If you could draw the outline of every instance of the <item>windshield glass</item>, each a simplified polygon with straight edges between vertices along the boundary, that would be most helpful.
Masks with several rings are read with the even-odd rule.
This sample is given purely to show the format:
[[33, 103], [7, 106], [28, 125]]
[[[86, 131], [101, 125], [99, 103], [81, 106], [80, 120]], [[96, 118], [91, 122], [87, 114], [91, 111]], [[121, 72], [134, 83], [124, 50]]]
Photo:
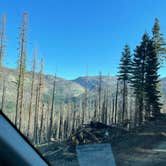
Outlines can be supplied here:
[[[52, 165], [65, 166], [79, 166], [89, 165], [93, 166], [108, 165], [127, 166], [131, 165], [146, 166], [166, 165], [166, 66], [166, 44], [165, 40], [166, 26], [164, 15], [166, 8], [166, 2], [159, 0], [159, 2], [138, 0], [130, 1], [107, 1], [86, 0], [82, 1], [73, 0], [69, 1], [65, 0], [57, 1], [37, 1], [16, 2], [12, 4], [9, 0], [0, 3], [1, 8], [0, 33], [0, 111], [7, 116], [14, 126], [33, 147]], [[4, 131], [0, 134], [5, 136], [9, 131], [0, 126]], [[18, 140], [17, 151], [22, 144]], [[0, 155], [5, 152], [0, 150]], [[14, 131], [9, 134], [14, 134]]]

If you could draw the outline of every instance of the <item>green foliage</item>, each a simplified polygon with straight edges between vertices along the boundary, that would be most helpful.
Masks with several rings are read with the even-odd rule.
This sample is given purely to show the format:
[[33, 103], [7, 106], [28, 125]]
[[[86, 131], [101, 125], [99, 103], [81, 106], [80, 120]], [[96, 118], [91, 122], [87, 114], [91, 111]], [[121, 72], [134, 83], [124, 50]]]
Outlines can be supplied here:
[[128, 45], [125, 45], [124, 50], [122, 53], [122, 57], [120, 61], [120, 67], [118, 79], [122, 81], [123, 83], [123, 87], [122, 92], [123, 90], [123, 105], [122, 109], [123, 107], [122, 111], [121, 120], [124, 121], [125, 113], [127, 116], [127, 91], [128, 87], [127, 89], [127, 84], [131, 79], [131, 56], [130, 49]]
[[152, 113], [153, 116], [158, 116], [156, 115], [160, 114], [161, 105], [160, 100], [160, 91], [158, 89], [159, 77], [158, 72], [159, 66], [158, 57], [155, 48], [154, 42], [151, 40], [150, 39], [147, 48], [148, 52], [148, 56], [146, 58], [146, 66], [145, 83], [145, 97], [147, 108], [146, 112], [151, 113]]
[[[160, 97], [159, 93], [161, 93], [157, 90], [157, 86], [159, 82], [159, 77], [158, 73], [159, 65], [159, 58], [157, 54], [154, 41], [149, 37], [147, 33], [145, 33], [142, 38], [142, 41], [139, 46], [136, 47], [134, 56], [133, 61], [133, 70], [132, 85], [134, 88], [134, 90], [138, 104], [138, 109], [136, 110], [138, 113], [139, 124], [141, 124], [143, 120], [143, 118], [147, 118], [151, 116], [157, 116], [160, 112], [161, 106], [160, 101]], [[145, 117], [143, 117], [143, 112], [145, 108]]]
[[124, 50], [122, 53], [122, 57], [120, 61], [119, 71], [119, 75], [118, 77], [120, 80], [129, 81], [131, 77], [131, 56], [130, 49], [128, 45], [125, 45]]
[[164, 60], [166, 57], [166, 44], [164, 40], [163, 34], [160, 33], [160, 28], [159, 21], [156, 17], [154, 25], [152, 29], [153, 36], [152, 39], [153, 40], [157, 55], [159, 56], [159, 61], [161, 66], [163, 64]]

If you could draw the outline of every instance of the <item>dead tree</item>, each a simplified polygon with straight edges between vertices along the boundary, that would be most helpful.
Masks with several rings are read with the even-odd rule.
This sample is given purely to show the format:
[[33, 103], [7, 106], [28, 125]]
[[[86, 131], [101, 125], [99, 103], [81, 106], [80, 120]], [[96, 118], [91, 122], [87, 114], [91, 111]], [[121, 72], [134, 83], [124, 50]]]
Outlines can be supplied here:
[[6, 80], [4, 78], [3, 83], [2, 97], [1, 108], [1, 111], [4, 111], [5, 102], [6, 92]]
[[34, 97], [33, 99], [34, 93], [34, 85], [35, 77], [36, 63], [36, 53], [37, 55], [36, 50], [34, 50], [34, 57], [32, 70], [32, 74], [31, 89], [30, 102], [29, 111], [28, 122], [27, 135], [28, 139], [29, 137], [30, 131], [30, 127], [32, 115], [33, 101]]
[[49, 126], [48, 137], [48, 141], [52, 140], [51, 139], [52, 133], [53, 119], [54, 104], [55, 100], [55, 94], [56, 80], [56, 74], [54, 80], [53, 85], [52, 98], [51, 110], [50, 115], [50, 121]]
[[44, 112], [44, 103], [42, 104], [41, 117], [40, 121], [39, 134], [39, 143], [41, 143], [42, 135], [43, 124]]
[[86, 82], [85, 88], [85, 92], [83, 96], [82, 105], [82, 126], [85, 122], [87, 113], [88, 113], [88, 85], [87, 81], [88, 77], [88, 70], [87, 68]]
[[50, 102], [51, 104], [50, 97], [47, 102], [47, 106], [46, 117], [46, 130], [47, 138], [47, 142], [49, 142], [49, 129], [50, 125], [49, 127], [50, 123]]
[[39, 76], [38, 83], [38, 85], [36, 89], [36, 97], [35, 110], [34, 123], [34, 127], [33, 138], [34, 144], [37, 144], [38, 142], [38, 117], [40, 109], [40, 103], [42, 91], [43, 81], [43, 60], [41, 60]]
[[69, 134], [69, 114], [68, 103], [67, 106], [66, 112], [67, 112], [66, 118], [64, 122], [64, 138], [67, 139]]
[[2, 67], [2, 62], [4, 55], [5, 40], [5, 32], [6, 20], [6, 16], [4, 13], [2, 16], [2, 22], [0, 34], [0, 67]]
[[63, 114], [62, 110], [63, 112], [62, 108], [62, 104], [61, 107], [60, 113], [59, 116], [60, 114], [59, 120], [60, 118], [59, 123], [59, 137], [58, 137], [61, 141], [63, 138]]
[[94, 121], [97, 121], [98, 119], [98, 106], [97, 101], [98, 100], [94, 99], [94, 119], [93, 117]]
[[76, 123], [75, 125], [76, 121], [76, 110], [74, 108], [73, 112], [72, 125], [72, 133], [76, 132], [75, 131], [75, 127]]
[[117, 113], [118, 115], [117, 111], [118, 103], [118, 98], [119, 84], [117, 79], [116, 91], [115, 98], [115, 125], [117, 122]]
[[113, 95], [112, 102], [112, 112], [111, 121], [113, 124], [115, 119], [114, 114], [115, 107], [115, 103], [114, 99], [115, 100]]
[[[19, 130], [21, 129], [22, 113], [23, 106], [24, 92], [24, 80], [26, 65], [26, 38], [27, 22], [27, 15], [25, 12], [23, 15], [23, 19], [22, 24], [20, 38], [20, 49], [18, 67], [19, 65], [19, 73], [17, 85], [17, 91], [16, 108], [15, 125], [18, 126]], [[17, 125], [18, 123], [18, 117], [19, 119], [19, 125]], [[19, 114], [19, 118], [18, 116]]]
[[98, 90], [98, 121], [102, 120], [101, 119], [101, 104], [102, 90], [102, 74], [100, 71], [99, 75], [99, 79]]
[[[85, 118], [87, 111], [86, 113], [87, 103], [87, 99], [86, 94], [83, 95], [85, 95], [82, 102], [82, 126], [85, 122]], [[85, 93], [86, 93], [86, 92], [85, 91]]]

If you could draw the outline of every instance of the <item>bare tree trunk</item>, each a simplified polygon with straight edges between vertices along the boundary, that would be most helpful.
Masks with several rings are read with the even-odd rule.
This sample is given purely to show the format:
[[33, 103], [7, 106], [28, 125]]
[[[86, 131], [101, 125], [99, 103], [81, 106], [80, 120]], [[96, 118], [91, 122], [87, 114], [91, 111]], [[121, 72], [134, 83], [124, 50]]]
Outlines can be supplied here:
[[59, 139], [62, 140], [63, 136], [63, 125], [62, 127], [63, 123], [63, 120], [62, 109], [60, 111], [60, 115], [59, 128]]
[[2, 18], [1, 30], [0, 35], [0, 69], [2, 66], [2, 62], [4, 55], [4, 51], [5, 43], [4, 45], [5, 39], [5, 33], [6, 19], [6, 15], [4, 14], [3, 13]]
[[75, 126], [76, 116], [76, 112], [75, 109], [73, 113], [72, 126], [72, 132], [73, 134], [75, 130]]
[[112, 100], [112, 114], [111, 119], [112, 117], [111, 121], [113, 124], [115, 119], [114, 114], [114, 107], [115, 109], [114, 105], [115, 101], [114, 103], [114, 97]]
[[39, 131], [39, 143], [41, 143], [42, 133], [43, 126], [43, 122], [44, 110], [44, 104], [42, 104], [42, 110], [41, 115], [41, 119]]
[[52, 132], [53, 116], [54, 105], [55, 99], [55, 91], [56, 79], [56, 75], [55, 77], [53, 85], [53, 89], [52, 100], [51, 110], [50, 121], [49, 127], [48, 138], [49, 142], [51, 140]]
[[98, 109], [97, 100], [95, 98], [94, 103], [94, 121], [97, 121], [98, 119]]
[[118, 98], [118, 94], [119, 88], [118, 79], [117, 81], [116, 93], [115, 98], [115, 125], [117, 122], [117, 110]]
[[101, 86], [102, 82], [102, 75], [100, 71], [99, 75], [99, 79], [98, 92], [98, 105], [99, 113], [98, 111], [99, 116], [98, 114], [99, 118], [98, 121], [101, 121], [101, 110], [102, 112], [101, 107], [101, 100], [102, 88], [102, 84]]
[[38, 143], [37, 142], [37, 135], [38, 121], [38, 92], [39, 94], [38, 90], [39, 92], [39, 87], [37, 87], [36, 90], [36, 96], [35, 109], [34, 122], [34, 126], [33, 139], [34, 144]]
[[4, 111], [5, 102], [6, 90], [6, 80], [4, 78], [3, 83], [3, 91], [2, 98], [1, 111]]
[[47, 114], [46, 119], [47, 119], [46, 122], [46, 128], [47, 132], [46, 130], [47, 138], [47, 142], [49, 142], [49, 131], [50, 125], [49, 127], [50, 123], [50, 107], [49, 107], [51, 102], [50, 99], [49, 99], [47, 103], [47, 107], [46, 116]]
[[122, 114], [122, 123], [125, 119], [125, 114], [127, 114], [127, 91], [126, 82], [127, 81], [123, 80], [123, 101]]
[[35, 109], [34, 124], [34, 133], [33, 137], [34, 139], [34, 143], [37, 144], [38, 142], [38, 116], [40, 109], [40, 103], [42, 90], [43, 82], [42, 74], [43, 72], [43, 60], [41, 60], [41, 64], [39, 76], [39, 80], [38, 85], [36, 91], [36, 100]]
[[29, 112], [28, 121], [27, 136], [29, 138], [30, 131], [30, 127], [32, 114], [33, 100], [34, 86], [35, 77], [36, 63], [36, 50], [34, 50], [34, 57], [32, 71], [32, 75], [31, 90], [30, 103]]
[[19, 65], [19, 76], [17, 84], [18, 84], [17, 91], [16, 109], [15, 124], [17, 127], [18, 116], [19, 114], [19, 125], [18, 127], [20, 131], [21, 127], [22, 113], [23, 106], [24, 90], [24, 79], [26, 64], [26, 31], [27, 27], [26, 29], [27, 21], [27, 15], [25, 12], [23, 15], [22, 27], [21, 28], [20, 46]]

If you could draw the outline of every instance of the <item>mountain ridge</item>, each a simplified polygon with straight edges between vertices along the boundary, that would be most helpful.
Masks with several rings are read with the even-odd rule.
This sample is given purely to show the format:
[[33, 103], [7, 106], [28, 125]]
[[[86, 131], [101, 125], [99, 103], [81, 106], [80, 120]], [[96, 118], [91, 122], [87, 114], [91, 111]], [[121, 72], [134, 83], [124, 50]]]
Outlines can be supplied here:
[[[64, 78], [58, 77], [56, 77], [56, 99], [57, 102], [61, 102], [63, 100], [70, 98], [77, 98], [81, 97], [84, 93], [86, 89], [90, 92], [89, 93], [97, 92], [97, 90], [99, 83], [99, 75], [95, 75], [97, 76], [81, 76], [77, 78], [72, 80], [68, 80]], [[7, 100], [5, 105], [7, 110], [12, 110], [16, 107], [13, 107], [15, 100], [17, 92], [16, 89], [16, 84], [18, 76], [18, 73], [16, 69], [14, 69], [3, 67], [0, 72], [1, 77], [0, 92], [0, 97], [2, 96], [3, 82], [3, 78], [7, 79], [6, 80], [6, 98]], [[43, 101], [45, 102], [49, 101], [52, 96], [53, 80], [54, 82], [55, 77], [56, 76], [54, 76], [50, 74], [43, 74], [44, 78], [43, 95]], [[115, 91], [116, 81], [117, 80], [116, 76], [104, 76], [103, 74], [101, 82], [102, 87], [109, 87], [111, 91]], [[27, 71], [25, 75], [25, 92], [26, 100], [29, 101], [30, 95], [31, 75], [32, 71]], [[161, 79], [161, 90], [163, 97], [162, 96], [162, 101], [166, 102], [166, 77], [165, 77]], [[36, 78], [35, 85], [37, 85], [37, 77], [38, 73], [36, 73]]]

